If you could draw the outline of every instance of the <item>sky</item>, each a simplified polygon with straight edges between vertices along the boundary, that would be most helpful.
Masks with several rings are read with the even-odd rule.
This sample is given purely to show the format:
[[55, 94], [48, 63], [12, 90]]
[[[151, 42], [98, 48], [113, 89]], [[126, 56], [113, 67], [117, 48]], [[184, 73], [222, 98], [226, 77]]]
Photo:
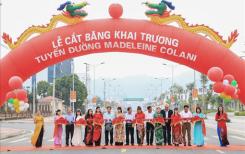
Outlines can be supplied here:
[[[155, 92], [160, 92], [159, 81], [153, 79], [157, 77], [166, 77], [171, 78], [171, 65], [175, 65], [174, 74], [174, 82], [183, 85], [193, 81], [193, 70], [184, 66], [162, 59], [141, 55], [121, 53], [107, 53], [103, 54], [94, 54], [75, 58], [75, 71], [80, 77], [84, 76], [85, 70], [84, 62], [92, 64], [97, 64], [104, 61], [106, 63], [96, 68], [96, 93], [102, 97], [103, 93], [103, 82], [101, 78], [111, 79], [116, 77], [116, 80], [111, 83], [114, 89], [118, 89], [123, 97], [146, 97], [147, 93], [150, 94], [149, 89], [156, 89]], [[232, 52], [240, 56], [244, 56], [245, 46], [245, 0], [171, 0], [176, 8], [173, 13], [182, 15], [190, 24], [204, 24], [209, 26], [217, 31], [227, 39], [227, 38], [233, 30], [237, 29], [240, 34], [236, 43], [231, 48]], [[60, 13], [55, 10], [65, 0], [1, 0], [1, 33], [6, 32], [15, 40], [24, 30], [32, 25], [38, 25], [47, 24], [52, 16]], [[124, 10], [122, 18], [127, 18], [148, 20], [144, 13], [147, 8], [141, 4], [145, 0], [86, 0], [90, 5], [85, 8], [88, 13], [86, 20], [109, 18], [108, 7], [112, 3], [118, 3], [122, 4]], [[1, 47], [0, 58], [4, 57], [9, 51], [3, 41], [1, 39]], [[39, 73], [37, 79], [40, 80], [47, 80], [47, 68]], [[170, 86], [171, 82], [167, 80], [163, 89], [165, 90]], [[159, 2], [159, 0], [148, 0], [151, 2]], [[73, 2], [80, 2], [80, 0], [73, 0]], [[161, 64], [166, 62], [167, 66]], [[28, 85], [31, 82], [27, 81]], [[91, 71], [91, 78], [93, 75]], [[112, 92], [116, 90], [111, 89]], [[59, 26], [63, 26], [61, 23]]]

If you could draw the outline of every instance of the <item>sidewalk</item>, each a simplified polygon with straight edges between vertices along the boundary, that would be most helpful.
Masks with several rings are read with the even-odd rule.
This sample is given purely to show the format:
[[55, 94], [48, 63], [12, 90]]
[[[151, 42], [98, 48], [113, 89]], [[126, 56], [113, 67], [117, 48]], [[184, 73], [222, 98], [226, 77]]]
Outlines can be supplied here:
[[25, 130], [17, 129], [2, 127], [0, 127], [0, 140], [3, 140], [4, 139], [13, 137], [21, 135], [26, 133], [26, 131]]

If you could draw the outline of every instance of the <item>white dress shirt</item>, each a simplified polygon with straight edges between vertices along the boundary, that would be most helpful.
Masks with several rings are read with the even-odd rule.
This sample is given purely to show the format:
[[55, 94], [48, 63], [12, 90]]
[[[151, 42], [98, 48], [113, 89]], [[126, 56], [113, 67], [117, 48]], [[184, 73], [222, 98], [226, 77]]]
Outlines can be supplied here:
[[125, 115], [125, 119], [126, 123], [132, 123], [135, 118], [135, 114], [131, 113], [132, 114], [126, 113]]
[[191, 122], [191, 119], [188, 119], [188, 118], [192, 118], [192, 114], [189, 110], [188, 112], [182, 111], [181, 113], [180, 111], [181, 118], [185, 118], [184, 119], [186, 118], [189, 120], [183, 120], [183, 122]]
[[154, 112], [149, 113], [148, 110], [145, 114], [145, 119], [148, 120], [152, 120], [154, 117]]
[[165, 114], [166, 118], [168, 118], [168, 114], [169, 110], [166, 111], [165, 109]]
[[111, 123], [112, 121], [115, 117], [116, 116], [112, 113], [110, 113], [106, 112], [105, 114], [104, 112], [103, 118], [104, 116], [105, 123]]

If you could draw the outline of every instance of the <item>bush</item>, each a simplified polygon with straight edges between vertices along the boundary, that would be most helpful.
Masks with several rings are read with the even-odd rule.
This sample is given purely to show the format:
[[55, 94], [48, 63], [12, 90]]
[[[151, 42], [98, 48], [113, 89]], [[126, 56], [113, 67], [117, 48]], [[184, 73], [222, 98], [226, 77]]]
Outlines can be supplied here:
[[235, 112], [234, 115], [237, 116], [245, 116], [245, 111], [241, 111], [239, 112]]

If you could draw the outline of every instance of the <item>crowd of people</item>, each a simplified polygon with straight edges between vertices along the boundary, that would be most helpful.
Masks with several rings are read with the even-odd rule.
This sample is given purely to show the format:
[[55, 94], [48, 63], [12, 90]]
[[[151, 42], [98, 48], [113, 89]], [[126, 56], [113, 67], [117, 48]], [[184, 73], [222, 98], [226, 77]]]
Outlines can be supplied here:
[[[179, 112], [178, 108], [170, 109], [168, 104], [166, 104], [163, 109], [157, 107], [155, 113], [150, 105], [147, 107], [147, 111], [144, 113], [139, 105], [135, 114], [133, 112], [131, 107], [126, 108], [128, 113], [124, 114], [121, 107], [118, 107], [116, 113], [113, 113], [110, 106], [107, 107], [107, 111], [103, 114], [98, 106], [93, 114], [93, 109], [89, 109], [83, 117], [82, 112], [78, 109], [74, 116], [71, 108], [68, 108], [66, 115], [62, 115], [61, 110], [57, 110], [54, 120], [54, 146], [62, 146], [62, 141], [63, 125], [65, 125], [65, 140], [66, 146], [79, 146], [83, 143], [87, 146], [101, 146], [102, 128], [104, 128], [105, 146], [112, 145], [121, 146], [126, 145], [130, 145], [134, 146], [137, 142], [138, 147], [144, 145], [144, 140], [146, 136], [146, 144], [151, 147], [154, 143], [158, 146], [165, 145], [173, 146], [178, 146], [182, 144], [185, 146], [192, 146], [192, 143], [199, 147], [204, 146], [204, 136], [206, 135], [205, 120], [205, 114], [203, 114], [201, 108], [198, 106], [193, 114], [189, 109], [189, 105], [185, 105], [183, 111]], [[225, 146], [229, 145], [227, 137], [227, 131], [226, 122], [228, 117], [222, 106], [219, 106], [215, 118], [217, 122], [217, 130], [220, 146]], [[34, 118], [34, 122], [36, 125], [34, 133], [32, 137], [32, 144], [37, 147], [41, 147], [44, 131], [44, 119], [39, 111]], [[193, 129], [194, 129], [193, 133], [194, 141], [191, 142], [192, 123], [194, 125]], [[85, 125], [84, 138], [82, 132], [82, 125]], [[135, 141], [135, 131], [136, 132], [136, 143]], [[64, 123], [60, 123], [63, 119]]]

